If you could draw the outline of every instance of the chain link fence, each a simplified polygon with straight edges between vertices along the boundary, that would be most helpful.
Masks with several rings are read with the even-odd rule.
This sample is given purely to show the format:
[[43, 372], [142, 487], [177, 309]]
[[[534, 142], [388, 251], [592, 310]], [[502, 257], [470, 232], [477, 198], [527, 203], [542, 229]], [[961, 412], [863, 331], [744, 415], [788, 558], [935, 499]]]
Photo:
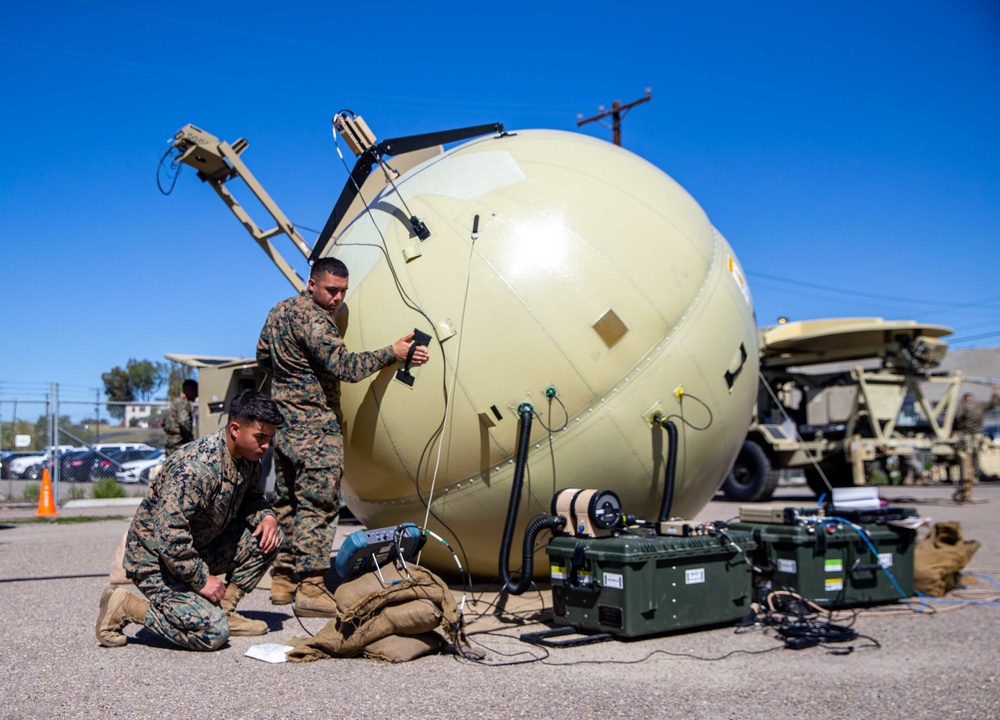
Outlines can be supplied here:
[[119, 483], [115, 478], [126, 462], [145, 459], [155, 450], [162, 450], [166, 438], [162, 427], [169, 405], [166, 401], [108, 402], [96, 390], [92, 400], [81, 399], [79, 391], [68, 398], [60, 397], [59, 385], [53, 382], [45, 393], [5, 393], [0, 398], [0, 502], [13, 504], [37, 502], [42, 473], [47, 467], [58, 505], [70, 499], [140, 495], [146, 490], [138, 475]]

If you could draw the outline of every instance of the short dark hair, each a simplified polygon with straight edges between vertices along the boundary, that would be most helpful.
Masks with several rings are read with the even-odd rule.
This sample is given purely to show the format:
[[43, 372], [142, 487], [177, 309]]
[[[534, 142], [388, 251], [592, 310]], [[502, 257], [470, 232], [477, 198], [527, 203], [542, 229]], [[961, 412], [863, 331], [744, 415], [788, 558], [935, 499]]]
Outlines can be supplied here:
[[275, 425], [284, 424], [284, 418], [281, 414], [275, 401], [269, 396], [252, 389], [245, 389], [239, 393], [232, 399], [229, 409], [229, 420], [242, 422], [253, 421], [265, 422]]
[[313, 264], [309, 274], [311, 278], [316, 279], [319, 274], [328, 273], [336, 277], [349, 278], [349, 273], [347, 267], [343, 262], [334, 257], [325, 257], [316, 260]]
[[190, 389], [197, 390], [198, 388], [198, 384], [196, 380], [190, 379], [185, 379], [182, 384], [182, 390], [186, 390]]

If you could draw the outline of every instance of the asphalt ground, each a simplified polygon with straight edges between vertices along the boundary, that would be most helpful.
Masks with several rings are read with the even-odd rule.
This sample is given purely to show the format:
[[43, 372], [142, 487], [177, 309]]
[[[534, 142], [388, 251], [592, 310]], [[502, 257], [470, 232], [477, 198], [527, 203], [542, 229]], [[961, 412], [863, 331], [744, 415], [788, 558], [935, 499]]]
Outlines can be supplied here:
[[[266, 589], [258, 588], [240, 604], [244, 614], [268, 622], [272, 633], [259, 638], [234, 638], [219, 652], [203, 654], [174, 649], [137, 626], [128, 627], [129, 644], [117, 649], [99, 647], [93, 634], [99, 600], [116, 546], [128, 525], [129, 507], [62, 508], [60, 518], [82, 515], [98, 521], [5, 524], [32, 518], [33, 509], [0, 508], [0, 606], [4, 623], [0, 648], [0, 718], [557, 718], [821, 718], [1000, 718], [1000, 604], [962, 605], [962, 598], [996, 599], [997, 594], [987, 581], [974, 593], [953, 593], [943, 602], [913, 603], [919, 614], [896, 604], [861, 612], [853, 621], [855, 630], [879, 643], [862, 639], [829, 647], [787, 650], [772, 630], [760, 627], [738, 632], [726, 627], [564, 649], [545, 649], [519, 641], [520, 633], [546, 627], [529, 622], [533, 612], [552, 605], [550, 593], [529, 591], [509, 606], [510, 614], [498, 619], [486, 598], [466, 605], [468, 628], [478, 662], [447, 653], [396, 665], [361, 659], [333, 659], [304, 664], [268, 664], [242, 655], [249, 646], [319, 631], [325, 620], [304, 618], [304, 629], [286, 606], [271, 607]], [[969, 567], [1000, 579], [1000, 530], [996, 522], [1000, 484], [982, 484], [975, 487], [973, 502], [956, 506], [947, 486], [882, 488], [882, 495], [937, 521], [959, 520], [966, 537], [983, 543]], [[739, 505], [719, 500], [712, 502], [695, 520], [720, 520], [735, 516]], [[811, 504], [812, 498], [797, 488], [781, 488], [778, 499], [797, 505]]]

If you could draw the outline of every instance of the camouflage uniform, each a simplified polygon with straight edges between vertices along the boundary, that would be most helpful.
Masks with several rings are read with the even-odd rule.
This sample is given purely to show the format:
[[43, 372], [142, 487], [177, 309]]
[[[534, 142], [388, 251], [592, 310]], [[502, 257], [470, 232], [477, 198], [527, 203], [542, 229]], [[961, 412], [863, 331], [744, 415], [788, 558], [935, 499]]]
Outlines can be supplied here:
[[128, 531], [124, 565], [128, 576], [151, 602], [143, 626], [182, 647], [198, 650], [215, 650], [229, 639], [229, 624], [221, 607], [198, 594], [210, 574], [225, 578], [246, 592], [252, 591], [267, 569], [276, 551], [264, 555], [252, 533], [265, 516], [273, 513], [260, 490], [260, 463], [248, 459], [234, 460], [227, 449], [224, 429], [185, 446], [171, 457], [151, 483]]
[[188, 401], [186, 397], [183, 396], [174, 400], [169, 407], [168, 414], [163, 426], [166, 435], [165, 446], [165, 454], [167, 458], [182, 446], [194, 440], [195, 417], [192, 403]]
[[985, 402], [974, 401], [969, 404], [962, 402], [956, 411], [953, 424], [953, 430], [958, 433], [973, 434], [982, 434], [984, 426], [984, 417], [986, 412], [1000, 405], [1000, 395], [994, 394], [989, 401]]
[[968, 499], [972, 492], [967, 483], [977, 481], [981, 471], [980, 466], [980, 443], [984, 425], [984, 419], [986, 412], [1000, 405], [1000, 395], [994, 393], [989, 401], [984, 402], [974, 401], [968, 404], [963, 401], [959, 406], [955, 414], [953, 424], [953, 431], [961, 437], [964, 450], [968, 457], [968, 465], [963, 469], [962, 474], [966, 482], [964, 488], [958, 492], [965, 494], [961, 497], [955, 496], [960, 502]]
[[277, 478], [274, 507], [284, 536], [274, 567], [297, 571], [300, 576], [323, 571], [329, 567], [332, 543], [338, 520], [343, 457], [342, 419], [340, 404], [340, 381], [356, 382], [396, 362], [392, 345], [375, 351], [352, 353], [347, 350], [332, 314], [318, 305], [308, 293], [280, 302], [272, 309], [261, 332], [256, 355], [259, 366], [272, 376], [272, 394], [286, 422], [277, 429], [274, 456]]

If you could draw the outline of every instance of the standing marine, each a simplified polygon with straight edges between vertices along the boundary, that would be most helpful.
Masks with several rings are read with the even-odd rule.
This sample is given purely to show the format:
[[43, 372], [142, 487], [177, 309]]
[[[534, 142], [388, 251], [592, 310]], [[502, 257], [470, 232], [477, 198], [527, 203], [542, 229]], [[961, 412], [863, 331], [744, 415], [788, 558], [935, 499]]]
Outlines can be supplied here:
[[972, 393], [965, 393], [954, 417], [953, 430], [961, 438], [965, 457], [962, 473], [963, 481], [953, 498], [961, 503], [971, 498], [971, 483], [978, 481], [980, 473], [980, 445], [984, 428], [984, 418], [986, 413], [1000, 404], [1000, 385], [993, 385], [990, 401], [982, 402], [977, 401]]
[[189, 444], [172, 454], [150, 486], [133, 519], [127, 537], [124, 564], [127, 575], [146, 598], [141, 598], [120, 587], [108, 586], [101, 595], [96, 631], [99, 644], [114, 648], [127, 643], [123, 630], [129, 623], [139, 624], [180, 647], [196, 650], [216, 650], [231, 636], [261, 635], [269, 631], [265, 622], [246, 618], [235, 611], [240, 600], [257, 585], [271, 563], [281, 540], [277, 520], [262, 492], [260, 460], [283, 419], [274, 400], [254, 390], [244, 390], [230, 402], [229, 422], [217, 432]]
[[171, 404], [163, 427], [166, 437], [164, 447], [167, 458], [182, 446], [194, 440], [196, 435], [196, 412], [193, 404], [198, 396], [198, 383], [191, 379], [185, 379], [182, 386], [182, 395], [174, 400]]
[[411, 352], [410, 364], [420, 365], [430, 357], [425, 346], [411, 348], [414, 333], [378, 350], [353, 353], [348, 351], [334, 316], [343, 304], [349, 285], [348, 268], [337, 258], [321, 258], [313, 264], [305, 292], [281, 302], [271, 310], [261, 332], [255, 355], [260, 368], [272, 376], [272, 394], [286, 421], [277, 434], [274, 457], [277, 478], [274, 508], [284, 535], [272, 571], [271, 603], [278, 605], [294, 602], [297, 614], [307, 616], [330, 616], [337, 611], [324, 585], [323, 576], [330, 565], [330, 557], [339, 516], [341, 479], [343, 470], [343, 447], [340, 381], [357, 382], [394, 363], [406, 361]]
[[985, 402], [976, 401], [975, 396], [971, 393], [965, 393], [959, 406], [956, 411], [953, 424], [953, 430], [958, 433], [973, 435], [982, 434], [984, 427], [984, 419], [986, 412], [1000, 405], [1000, 385], [993, 385], [991, 399]]

